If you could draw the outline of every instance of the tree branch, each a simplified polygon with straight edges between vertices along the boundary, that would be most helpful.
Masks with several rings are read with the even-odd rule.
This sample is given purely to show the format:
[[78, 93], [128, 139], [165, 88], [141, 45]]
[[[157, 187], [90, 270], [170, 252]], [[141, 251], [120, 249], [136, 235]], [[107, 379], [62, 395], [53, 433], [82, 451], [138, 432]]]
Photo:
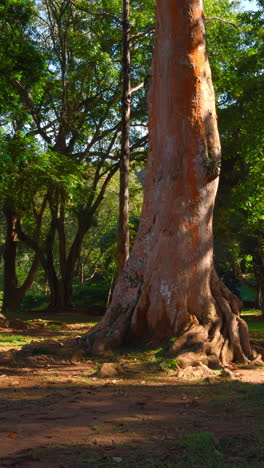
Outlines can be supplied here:
[[130, 90], [130, 94], [132, 94], [140, 89], [144, 87], [144, 82], [141, 83], [135, 87]]
[[153, 27], [154, 28], [150, 28], [144, 31], [134, 34], [130, 35], [130, 39], [128, 40], [133, 41], [135, 39], [137, 39], [147, 35], [151, 33], [154, 33], [155, 32], [155, 28]]
[[209, 21], [214, 20], [220, 21], [224, 23], [232, 26], [237, 30], [239, 30], [239, 28], [232, 22], [216, 16], [212, 17], [205, 17], [205, 21]]
[[21, 292], [26, 293], [32, 284], [34, 279], [35, 274], [38, 269], [40, 265], [40, 259], [38, 254], [36, 253], [34, 256], [34, 258], [29, 271], [25, 280], [23, 284], [18, 288], [20, 293]]
[[50, 145], [51, 145], [51, 140], [48, 136], [45, 130], [41, 126], [41, 119], [39, 114], [36, 110], [31, 96], [30, 95], [21, 84], [18, 80], [14, 79], [11, 79], [11, 82], [20, 95], [24, 104], [25, 104], [33, 119], [37, 127], [39, 133], [46, 142]]
[[94, 203], [91, 208], [90, 213], [93, 214], [94, 214], [96, 210], [102, 201], [104, 197], [105, 192], [108, 184], [111, 179], [117, 171], [119, 168], [119, 163], [117, 163], [110, 169], [108, 174], [102, 185], [101, 189]]
[[149, 136], [148, 134], [138, 139], [130, 148], [131, 152], [135, 149], [136, 149], [144, 144], [148, 142]]
[[76, 3], [74, 0], [68, 0], [70, 4], [71, 4], [76, 8], [81, 11], [87, 13], [91, 15], [102, 17], [110, 18], [117, 22], [118, 24], [122, 25], [122, 21], [116, 16], [113, 14], [105, 12], [96, 12], [85, 7], [83, 7], [77, 4]]

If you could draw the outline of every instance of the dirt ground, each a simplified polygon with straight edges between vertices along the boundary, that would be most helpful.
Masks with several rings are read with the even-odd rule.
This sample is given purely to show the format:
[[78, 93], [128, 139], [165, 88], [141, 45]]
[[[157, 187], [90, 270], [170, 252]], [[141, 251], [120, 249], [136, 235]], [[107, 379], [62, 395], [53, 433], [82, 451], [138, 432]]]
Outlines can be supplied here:
[[[103, 361], [86, 356], [79, 362], [55, 357], [40, 351], [21, 360], [0, 364], [0, 467], [50, 468], [97, 467], [115, 466], [126, 467], [254, 467], [264, 467], [264, 368], [233, 368], [234, 380], [228, 380], [218, 375], [202, 380], [185, 381], [178, 378], [176, 369], [158, 367], [153, 355], [138, 353], [114, 355]], [[68, 325], [66, 330], [51, 332], [47, 330], [15, 331], [20, 335], [32, 336], [36, 343], [42, 338], [75, 336], [82, 333], [85, 325]], [[105, 361], [119, 362], [123, 367], [124, 372], [116, 377], [98, 378], [98, 368]], [[2, 329], [1, 333], [12, 334], [14, 330]]]

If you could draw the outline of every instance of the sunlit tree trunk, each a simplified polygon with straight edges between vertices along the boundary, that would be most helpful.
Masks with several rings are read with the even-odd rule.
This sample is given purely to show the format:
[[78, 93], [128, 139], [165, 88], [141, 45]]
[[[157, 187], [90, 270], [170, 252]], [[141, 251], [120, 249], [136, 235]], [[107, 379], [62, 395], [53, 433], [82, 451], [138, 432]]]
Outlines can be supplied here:
[[143, 340], [150, 337], [151, 343], [158, 343], [176, 335], [178, 339], [173, 343], [171, 351], [178, 359], [201, 360], [205, 363], [214, 358], [225, 365], [233, 360], [245, 362], [253, 358], [246, 324], [239, 316], [241, 302], [222, 283], [215, 272], [213, 262], [213, 245], [212, 218], [215, 198], [218, 185], [221, 152], [216, 118], [215, 99], [208, 59], [206, 51], [203, 6], [201, 0], [158, 0], [156, 11], [156, 33], [150, 106], [150, 149], [145, 186], [143, 209], [138, 234], [128, 262], [116, 285], [111, 303], [104, 317], [94, 330], [84, 337], [87, 346], [98, 352], [121, 344], [129, 337]]

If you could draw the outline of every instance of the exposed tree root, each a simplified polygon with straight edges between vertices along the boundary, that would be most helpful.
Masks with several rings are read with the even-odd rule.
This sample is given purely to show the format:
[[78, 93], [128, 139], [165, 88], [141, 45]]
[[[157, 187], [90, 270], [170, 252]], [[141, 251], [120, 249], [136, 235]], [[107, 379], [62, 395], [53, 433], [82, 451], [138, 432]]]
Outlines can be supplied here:
[[230, 292], [218, 277], [214, 270], [212, 274], [211, 287], [212, 295], [214, 299], [217, 315], [217, 319], [199, 326], [195, 325], [190, 327], [171, 347], [171, 353], [176, 356], [182, 364], [194, 365], [197, 361], [214, 366], [218, 363], [227, 366], [231, 361], [247, 364], [252, 361], [262, 357], [258, 355], [257, 350], [253, 349], [250, 343], [247, 324], [239, 315], [242, 304], [238, 298]]
[[[125, 300], [126, 296], [122, 295], [122, 281], [120, 284], [121, 293], [119, 290], [115, 291], [115, 297], [117, 302], [113, 301], [100, 323], [96, 326], [87, 334], [82, 339], [82, 344], [84, 344], [87, 349], [95, 354], [100, 354], [119, 347], [125, 342], [130, 332], [131, 318], [140, 296], [140, 286], [138, 285], [134, 288], [132, 288], [131, 301], [129, 304], [127, 300]], [[123, 304], [121, 301], [123, 298]]]
[[[204, 310], [202, 315], [193, 318], [186, 325], [184, 332], [180, 333], [168, 326], [167, 330], [162, 332], [160, 341], [164, 343], [164, 337], [179, 336], [170, 348], [170, 354], [176, 357], [179, 363], [184, 367], [201, 363], [213, 368], [228, 365], [232, 362], [237, 362], [245, 364], [261, 359], [261, 347], [257, 345], [251, 346], [246, 322], [240, 318], [239, 314], [242, 304], [240, 300], [228, 290], [213, 270], [211, 284], [211, 290], [215, 308], [215, 314]], [[105, 316], [97, 326], [82, 338], [82, 343], [90, 351], [96, 354], [100, 354], [119, 347], [130, 339], [137, 340], [142, 339], [137, 333], [138, 326], [135, 322], [135, 317], [139, 320], [145, 320], [147, 310], [138, 314], [138, 308], [142, 294], [141, 282], [128, 290], [127, 296], [123, 291], [129, 275], [125, 274], [122, 286], [116, 293], [113, 301]], [[143, 338], [148, 335], [149, 342], [153, 345], [153, 341], [158, 344], [157, 340], [152, 338], [159, 336], [159, 330], [147, 328], [148, 323], [144, 322], [145, 333]], [[168, 323], [165, 311], [164, 322]], [[128, 303], [128, 297], [132, 299]]]

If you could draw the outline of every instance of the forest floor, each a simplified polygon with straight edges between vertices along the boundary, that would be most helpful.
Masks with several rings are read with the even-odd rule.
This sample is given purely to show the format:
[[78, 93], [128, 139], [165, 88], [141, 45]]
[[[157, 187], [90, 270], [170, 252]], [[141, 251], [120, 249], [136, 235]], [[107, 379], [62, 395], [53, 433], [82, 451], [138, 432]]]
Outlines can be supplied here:
[[[29, 320], [30, 328], [26, 330], [0, 329], [0, 447], [0, 467], [51, 468], [105, 467], [109, 466], [130, 467], [186, 467], [207, 468], [264, 467], [264, 367], [249, 366], [245, 368], [238, 365], [232, 368], [233, 380], [221, 377], [219, 371], [215, 371], [214, 375], [203, 380], [183, 380], [178, 377], [174, 361], [168, 357], [162, 348], [151, 350], [144, 349], [124, 350], [119, 354], [113, 354], [104, 359], [85, 356], [80, 360], [74, 354], [70, 357], [68, 343], [70, 338], [80, 335], [97, 320], [78, 315], [78, 323], [73, 323], [73, 316], [56, 316], [56, 320]], [[121, 363], [124, 372], [114, 377], [100, 378], [97, 372], [103, 362]], [[264, 321], [254, 316], [250, 324], [251, 336], [258, 340], [264, 340]], [[51, 347], [61, 349], [57, 357], [50, 353]]]

